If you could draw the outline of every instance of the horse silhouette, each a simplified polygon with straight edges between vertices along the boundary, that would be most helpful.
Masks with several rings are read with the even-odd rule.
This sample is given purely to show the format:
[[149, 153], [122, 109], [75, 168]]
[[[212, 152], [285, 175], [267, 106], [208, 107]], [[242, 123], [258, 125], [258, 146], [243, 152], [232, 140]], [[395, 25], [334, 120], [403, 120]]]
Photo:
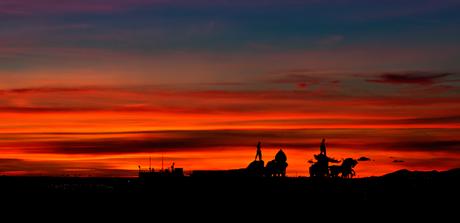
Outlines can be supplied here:
[[341, 173], [343, 178], [351, 178], [355, 176], [355, 172], [353, 168], [358, 164], [358, 161], [354, 159], [350, 158], [346, 158], [342, 163], [341, 168]]
[[[310, 169], [310, 176], [314, 177], [323, 176], [321, 177], [328, 176], [334, 178], [340, 177], [345, 178], [351, 178], [355, 176], [355, 172], [353, 168], [358, 164], [358, 161], [354, 159], [350, 158], [346, 158], [342, 163], [341, 165], [333, 165], [328, 168], [325, 165], [326, 162], [322, 161], [322, 162], [319, 161], [311, 166]], [[320, 167], [323, 169], [319, 169], [321, 164], [324, 165]]]
[[329, 167], [329, 171], [330, 177], [335, 178], [339, 177], [339, 174], [343, 173], [342, 172], [342, 166], [340, 165], [333, 165]]

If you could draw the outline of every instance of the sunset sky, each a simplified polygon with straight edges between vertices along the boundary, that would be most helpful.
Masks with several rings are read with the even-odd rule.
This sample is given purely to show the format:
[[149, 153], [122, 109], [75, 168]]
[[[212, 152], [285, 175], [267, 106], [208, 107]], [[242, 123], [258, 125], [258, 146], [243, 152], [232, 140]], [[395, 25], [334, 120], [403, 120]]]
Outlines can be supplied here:
[[268, 162], [281, 147], [288, 154], [288, 176], [307, 176], [310, 159], [319, 151], [320, 138], [327, 138], [328, 155], [337, 159], [367, 157], [371, 161], [360, 162], [356, 168], [358, 177], [380, 175], [404, 168], [412, 170], [446, 170], [460, 166], [460, 1], [456, 0], [263, 0], [0, 0], [0, 175], [136, 176], [138, 164], [147, 169], [151, 155], [154, 168], [161, 168], [162, 156], [167, 167], [173, 162], [186, 170], [243, 168], [254, 159], [257, 141], [262, 141], [264, 160]]

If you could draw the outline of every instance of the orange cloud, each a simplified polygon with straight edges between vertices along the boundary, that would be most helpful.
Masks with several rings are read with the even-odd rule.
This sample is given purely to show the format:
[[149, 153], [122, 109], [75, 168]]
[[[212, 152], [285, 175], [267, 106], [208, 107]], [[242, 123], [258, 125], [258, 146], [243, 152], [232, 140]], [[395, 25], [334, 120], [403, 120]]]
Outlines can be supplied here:
[[[149, 156], [157, 158], [165, 153], [169, 162], [175, 161], [187, 169], [220, 169], [245, 167], [253, 155], [254, 142], [263, 141], [268, 158], [280, 148], [288, 150], [290, 175], [307, 175], [307, 162], [317, 150], [319, 138], [327, 137], [331, 153], [337, 158], [370, 156], [374, 161], [359, 164], [360, 176], [378, 175], [402, 167], [426, 169], [431, 168], [440, 169], [453, 168], [459, 155], [457, 150], [460, 125], [458, 110], [460, 106], [455, 95], [435, 95], [423, 98], [380, 96], [361, 96], [293, 90], [247, 90], [233, 85], [227, 90], [210, 90], [201, 85], [173, 89], [164, 87], [88, 87], [74, 88], [56, 87], [8, 89], [0, 90], [0, 128], [3, 137], [0, 141], [3, 174], [64, 174], [68, 173], [84, 175], [135, 175], [137, 164]], [[393, 163], [390, 155], [406, 161], [403, 163]], [[430, 163], [433, 155], [439, 164]]]

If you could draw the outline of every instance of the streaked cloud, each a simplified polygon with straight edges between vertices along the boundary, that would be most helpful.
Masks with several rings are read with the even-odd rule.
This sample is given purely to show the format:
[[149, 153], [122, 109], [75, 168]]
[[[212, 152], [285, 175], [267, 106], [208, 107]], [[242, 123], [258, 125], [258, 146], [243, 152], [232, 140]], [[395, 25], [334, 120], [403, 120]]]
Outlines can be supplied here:
[[370, 82], [390, 84], [412, 84], [427, 85], [431, 85], [444, 80], [444, 78], [451, 76], [456, 75], [455, 73], [443, 72], [444, 73], [424, 72], [403, 72], [401, 73], [384, 73], [380, 75], [374, 79], [369, 79], [366, 81]]

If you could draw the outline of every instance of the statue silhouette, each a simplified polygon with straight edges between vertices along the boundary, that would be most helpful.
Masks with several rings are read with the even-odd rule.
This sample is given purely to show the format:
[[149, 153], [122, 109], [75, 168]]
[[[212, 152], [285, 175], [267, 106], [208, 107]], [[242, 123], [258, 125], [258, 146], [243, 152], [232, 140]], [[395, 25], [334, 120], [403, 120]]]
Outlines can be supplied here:
[[246, 173], [250, 175], [259, 176], [263, 176], [265, 172], [265, 168], [264, 167], [265, 165], [263, 160], [262, 159], [261, 142], [259, 141], [257, 145], [256, 155], [254, 161], [251, 162], [246, 169]]
[[310, 176], [315, 177], [325, 177], [329, 176], [329, 159], [326, 155], [322, 154], [317, 154], [319, 155], [314, 155], [314, 157], [316, 160], [316, 162], [311, 165], [309, 169], [310, 175]]
[[257, 149], [255, 159], [253, 160], [257, 160], [258, 157], [260, 162], [261, 160], [262, 162], [262, 155], [261, 146], [261, 142], [259, 141], [257, 145]]
[[[315, 162], [309, 167], [310, 176], [315, 177], [338, 177], [339, 174], [344, 174], [343, 170], [345, 169], [345, 166], [339, 166], [335, 165], [333, 166], [329, 166], [329, 163], [341, 163], [338, 160], [331, 158], [326, 155], [326, 148], [325, 139], [323, 138], [321, 142], [320, 149], [320, 154], [314, 155], [316, 162]], [[346, 169], [349, 169], [348, 165], [351, 165], [350, 161], [348, 161], [344, 164], [346, 164]], [[347, 173], [350, 176], [354, 174], [354, 170]], [[349, 158], [352, 160], [354, 159]]]
[[326, 147], [325, 140], [323, 137], [320, 147], [320, 154], [322, 154], [326, 156], [327, 155], [326, 152]]
[[281, 150], [283, 149], [280, 149], [275, 156], [275, 159], [277, 162], [284, 163], [288, 160], [287, 159], [286, 154]]
[[280, 149], [275, 156], [275, 159], [268, 162], [265, 169], [266, 173], [266, 176], [270, 176], [268, 177], [275, 176], [280, 176], [285, 177], [286, 175], [286, 169], [288, 165], [287, 161], [287, 157], [285, 153]]
[[323, 137], [320, 147], [320, 154], [314, 155], [316, 161], [310, 166], [309, 171], [311, 177], [330, 177], [334, 178], [339, 177], [339, 175], [343, 178], [351, 178], [356, 175], [353, 169], [357, 164], [359, 162], [356, 160], [351, 158], [347, 158], [343, 161], [341, 165], [335, 165], [329, 166], [329, 162], [334, 163], [341, 163], [338, 160], [331, 158], [326, 155], [326, 149], [325, 140]]

